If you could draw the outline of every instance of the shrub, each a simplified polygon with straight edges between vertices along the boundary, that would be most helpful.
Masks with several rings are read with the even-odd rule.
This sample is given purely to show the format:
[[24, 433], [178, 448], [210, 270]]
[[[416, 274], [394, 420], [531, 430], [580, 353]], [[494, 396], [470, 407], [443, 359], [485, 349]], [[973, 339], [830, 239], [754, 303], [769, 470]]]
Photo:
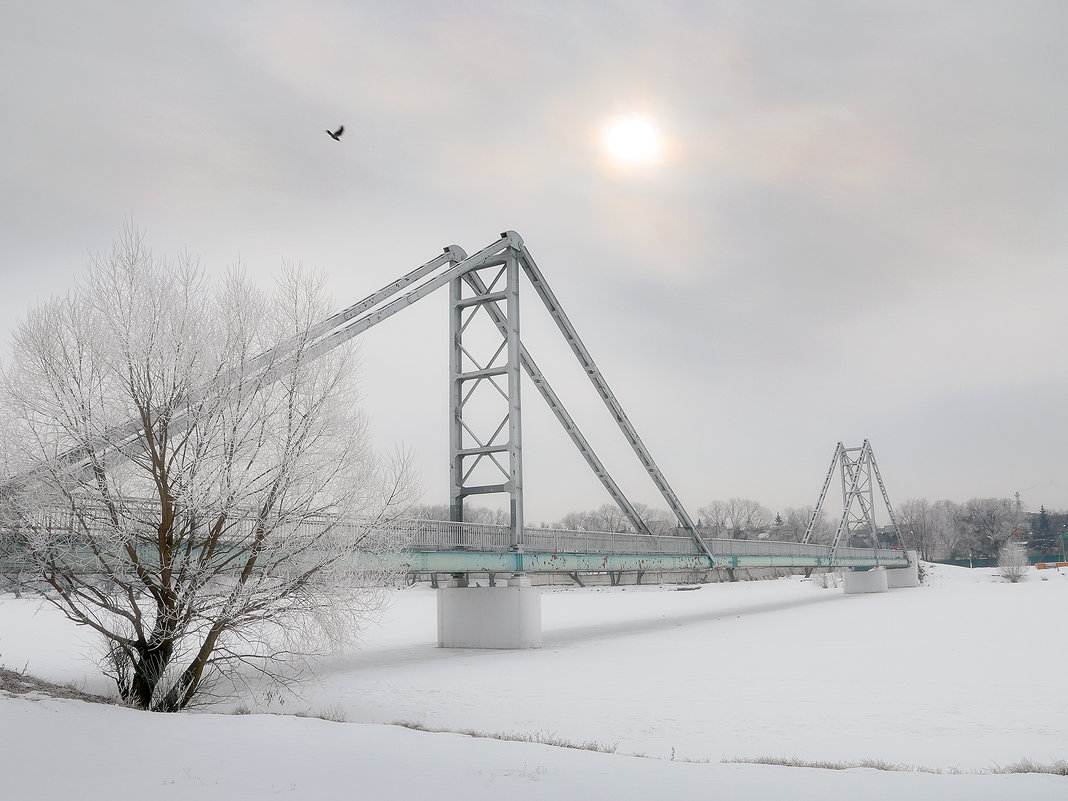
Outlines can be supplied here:
[[1023, 579], [1027, 571], [1029, 565], [1026, 547], [1019, 542], [1009, 541], [1002, 546], [998, 555], [998, 574], [1007, 581], [1011, 583], [1016, 583]]

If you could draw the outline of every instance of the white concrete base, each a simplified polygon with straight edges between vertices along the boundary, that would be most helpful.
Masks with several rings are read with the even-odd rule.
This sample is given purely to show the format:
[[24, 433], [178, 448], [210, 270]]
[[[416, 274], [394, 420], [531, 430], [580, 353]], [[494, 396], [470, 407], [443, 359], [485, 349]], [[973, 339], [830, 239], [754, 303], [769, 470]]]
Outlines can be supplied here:
[[888, 588], [910, 588], [920, 586], [919, 572], [918, 567], [918, 555], [916, 551], [909, 551], [910, 565], [904, 568], [892, 568], [886, 570]]
[[542, 643], [540, 589], [530, 586], [529, 578], [508, 579], [507, 586], [483, 587], [446, 587], [438, 590], [438, 647], [504, 649], [540, 648]]
[[887, 572], [884, 568], [878, 567], [866, 571], [844, 570], [844, 582], [843, 586], [845, 594], [888, 592]]

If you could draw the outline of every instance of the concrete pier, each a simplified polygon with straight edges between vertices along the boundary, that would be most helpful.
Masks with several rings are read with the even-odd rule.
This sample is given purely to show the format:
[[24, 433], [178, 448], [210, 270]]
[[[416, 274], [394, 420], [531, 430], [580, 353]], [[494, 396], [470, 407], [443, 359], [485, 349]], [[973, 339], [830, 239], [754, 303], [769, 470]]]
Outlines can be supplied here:
[[480, 587], [448, 586], [438, 590], [438, 647], [461, 648], [512, 649], [540, 648], [542, 643], [540, 589], [531, 586], [530, 578], [520, 576], [507, 579], [506, 586]]
[[888, 592], [887, 573], [886, 568], [878, 567], [864, 571], [846, 570], [844, 574], [844, 581], [843, 588], [845, 594]]
[[918, 553], [915, 551], [908, 551], [910, 563], [907, 567], [899, 568], [889, 568], [886, 570], [887, 578], [887, 584], [889, 588], [910, 588], [920, 586], [918, 563]]

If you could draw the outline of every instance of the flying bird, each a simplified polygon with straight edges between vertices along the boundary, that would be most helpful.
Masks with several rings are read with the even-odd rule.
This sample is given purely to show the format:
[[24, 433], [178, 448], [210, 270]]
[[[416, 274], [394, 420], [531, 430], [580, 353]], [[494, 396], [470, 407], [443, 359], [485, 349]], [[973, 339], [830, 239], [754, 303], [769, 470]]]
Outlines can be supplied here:
[[340, 138], [344, 131], [344, 125], [340, 125], [335, 132], [328, 129], [324, 130], [328, 135], [336, 141], [340, 141]]

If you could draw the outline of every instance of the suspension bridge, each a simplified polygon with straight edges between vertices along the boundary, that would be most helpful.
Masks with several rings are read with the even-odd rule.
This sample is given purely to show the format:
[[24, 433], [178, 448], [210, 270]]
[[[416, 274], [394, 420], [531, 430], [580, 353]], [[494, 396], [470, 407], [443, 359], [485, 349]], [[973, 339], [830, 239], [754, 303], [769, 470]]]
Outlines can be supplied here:
[[[305, 359], [319, 357], [444, 287], [449, 295], [449, 520], [398, 520], [390, 522], [407, 544], [403, 567], [412, 574], [447, 574], [450, 585], [439, 590], [439, 645], [478, 647], [530, 647], [540, 645], [540, 605], [529, 575], [535, 573], [673, 572], [754, 567], [820, 567], [846, 570], [846, 592], [884, 591], [893, 586], [915, 586], [916, 558], [902, 549], [900, 533], [870, 442], [850, 449], [839, 442], [803, 542], [781, 542], [765, 539], [715, 539], [696, 526], [645, 445], [519, 234], [508, 230], [496, 241], [472, 255], [455, 245], [393, 282], [313, 327], [302, 340]], [[631, 532], [578, 532], [526, 526], [524, 513], [522, 411], [521, 382], [524, 373], [629, 524]], [[678, 522], [673, 536], [654, 535], [596, 453], [522, 340], [519, 310], [520, 287], [524, 283], [536, 293], [651, 482]], [[810, 541], [835, 475], [840, 475], [844, 507], [831, 543]], [[508, 525], [479, 524], [465, 521], [465, 504], [472, 496], [497, 495], [508, 505]], [[282, 377], [289, 368], [286, 344], [253, 360], [264, 370], [259, 384]], [[110, 432], [108, 448], [137, 448], [140, 422], [132, 419], [122, 430]], [[875, 517], [876, 485], [889, 515], [891, 537], [880, 537]], [[472, 586], [471, 575], [501, 575], [495, 587]], [[77, 448], [60, 458], [75, 468], [86, 454]], [[6, 490], [32, 482], [33, 473], [7, 480]]]

